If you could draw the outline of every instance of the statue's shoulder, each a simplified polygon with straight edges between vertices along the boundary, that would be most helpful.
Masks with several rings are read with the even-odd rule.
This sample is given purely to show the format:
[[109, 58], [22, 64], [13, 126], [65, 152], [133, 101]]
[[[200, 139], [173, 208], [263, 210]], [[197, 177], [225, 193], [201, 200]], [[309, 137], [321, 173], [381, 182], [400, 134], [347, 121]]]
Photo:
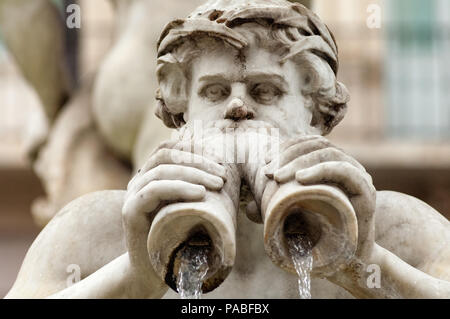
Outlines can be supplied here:
[[58, 212], [40, 233], [31, 246], [27, 253], [16, 281], [8, 296], [12, 298], [42, 298], [62, 290], [67, 287], [66, 282], [72, 268], [68, 268], [74, 265], [81, 271], [81, 278], [85, 278], [112, 260], [124, 253], [126, 249], [121, 218], [121, 213], [126, 191], [117, 191], [109, 190], [90, 193], [82, 196], [69, 203]]
[[87, 214], [92, 216], [95, 215], [104, 214], [108, 218], [118, 212], [120, 213], [124, 202], [126, 191], [122, 190], [105, 190], [101, 191], [98, 191], [86, 194], [79, 197], [70, 202], [59, 211], [52, 220], [53, 221], [63, 218], [67, 218], [67, 215], [74, 216]]
[[377, 215], [383, 215], [387, 214], [391, 217], [399, 216], [399, 218], [411, 220], [436, 219], [440, 221], [448, 223], [448, 220], [432, 207], [423, 201], [415, 197], [403, 193], [392, 191], [377, 191], [377, 207], [376, 209]]
[[[426, 260], [433, 264], [438, 262], [437, 255], [447, 255], [450, 259], [450, 252], [448, 243], [450, 242], [450, 221], [433, 208], [421, 200], [412, 196], [398, 192], [388, 191], [379, 191], [377, 194], [377, 205], [375, 217], [375, 222], [376, 242], [383, 247], [389, 250], [414, 267], [418, 268], [425, 271], [423, 263]], [[427, 271], [428, 274], [437, 275], [430, 271]]]
[[[93, 249], [95, 250], [105, 244], [104, 251], [109, 249], [113, 251], [117, 248], [122, 252], [125, 246], [124, 242], [122, 222], [122, 208], [125, 198], [126, 191], [116, 190], [106, 190], [90, 193], [82, 196], [72, 201], [65, 206], [58, 212], [41, 232], [30, 249], [36, 248], [34, 246], [44, 247], [44, 249], [57, 243], [62, 247], [70, 248], [73, 251], [77, 251], [78, 254], [83, 255]], [[105, 238], [112, 240], [109, 242], [105, 242]]]
[[126, 191], [122, 190], [104, 190], [86, 194], [70, 202], [57, 213], [42, 231], [39, 236], [47, 236], [52, 240], [56, 240], [62, 243], [67, 242], [72, 245], [72, 241], [71, 236], [75, 236], [80, 240], [86, 240], [92, 243], [101, 242], [106, 237], [113, 237], [122, 242], [123, 237], [122, 216], [122, 209], [125, 199]]

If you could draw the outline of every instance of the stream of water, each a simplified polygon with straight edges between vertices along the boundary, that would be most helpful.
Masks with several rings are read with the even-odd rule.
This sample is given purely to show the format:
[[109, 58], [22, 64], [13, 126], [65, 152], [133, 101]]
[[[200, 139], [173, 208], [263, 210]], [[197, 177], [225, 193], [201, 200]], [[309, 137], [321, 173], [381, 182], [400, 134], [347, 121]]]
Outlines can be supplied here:
[[300, 299], [311, 299], [311, 278], [310, 274], [312, 270], [313, 263], [313, 259], [311, 245], [312, 247], [310, 240], [306, 236], [299, 234], [295, 234], [287, 237], [289, 249], [290, 254], [298, 276], [298, 280], [299, 294]]
[[202, 285], [209, 268], [208, 263], [208, 256], [209, 248], [202, 246], [195, 247], [191, 246], [187, 246], [181, 253], [180, 260], [180, 264], [177, 281], [177, 289], [181, 299], [201, 299], [202, 291]]
[[[181, 299], [201, 299], [202, 293], [202, 285], [209, 268], [208, 261], [209, 247], [205, 246], [186, 246], [180, 253], [180, 263], [177, 281], [177, 290], [180, 295]], [[311, 279], [310, 275], [313, 265], [312, 246], [309, 238], [301, 234], [287, 236], [289, 251], [298, 276], [299, 299], [311, 299]]]

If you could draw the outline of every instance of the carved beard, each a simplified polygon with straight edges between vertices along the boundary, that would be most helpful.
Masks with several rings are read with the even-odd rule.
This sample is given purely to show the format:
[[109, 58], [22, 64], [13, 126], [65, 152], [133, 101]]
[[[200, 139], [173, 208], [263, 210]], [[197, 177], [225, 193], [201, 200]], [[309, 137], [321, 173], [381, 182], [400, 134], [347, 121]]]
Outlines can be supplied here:
[[214, 158], [220, 162], [231, 164], [246, 164], [251, 163], [260, 165], [264, 163], [265, 157], [268, 153], [278, 149], [281, 142], [279, 129], [270, 123], [262, 121], [250, 120], [235, 121], [227, 119], [204, 123], [201, 121], [188, 122], [184, 127], [179, 130], [177, 139], [184, 142], [197, 146], [195, 153], [201, 152], [205, 156]]
[[[201, 121], [190, 121], [181, 128], [178, 132], [179, 135], [185, 138], [196, 138], [200, 137], [196, 133], [201, 126], [203, 137], [209, 134], [213, 134], [220, 130], [220, 132], [225, 133], [228, 131], [233, 130], [242, 134], [246, 131], [258, 131], [259, 134], [273, 135], [274, 130], [278, 130], [278, 137], [281, 142], [300, 136], [307, 135], [321, 135], [320, 131], [313, 127], [304, 127], [300, 126], [296, 127], [292, 127], [291, 125], [281, 126], [276, 121], [272, 121], [269, 119], [265, 121], [259, 120], [245, 120], [237, 121], [229, 119], [218, 120], [205, 122]], [[265, 129], [267, 133], [263, 133]]]

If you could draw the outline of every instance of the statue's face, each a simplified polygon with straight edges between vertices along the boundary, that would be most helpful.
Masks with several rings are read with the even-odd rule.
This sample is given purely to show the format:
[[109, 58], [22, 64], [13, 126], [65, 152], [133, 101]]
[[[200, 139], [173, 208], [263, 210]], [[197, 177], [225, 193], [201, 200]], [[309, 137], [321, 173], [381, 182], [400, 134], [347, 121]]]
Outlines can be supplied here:
[[265, 122], [272, 126], [280, 129], [280, 134], [284, 136], [291, 136], [299, 134], [320, 134], [317, 129], [311, 126], [312, 113], [305, 105], [305, 97], [301, 94], [305, 76], [301, 74], [300, 70], [291, 60], [281, 65], [279, 55], [257, 47], [251, 47], [244, 52], [243, 57], [237, 55], [236, 51], [223, 48], [219, 50], [212, 50], [195, 59], [192, 64], [190, 94], [188, 110], [185, 114], [185, 120], [188, 124], [200, 120], [205, 126], [212, 122], [221, 121], [237, 127], [246, 127], [250, 124], [259, 121]]

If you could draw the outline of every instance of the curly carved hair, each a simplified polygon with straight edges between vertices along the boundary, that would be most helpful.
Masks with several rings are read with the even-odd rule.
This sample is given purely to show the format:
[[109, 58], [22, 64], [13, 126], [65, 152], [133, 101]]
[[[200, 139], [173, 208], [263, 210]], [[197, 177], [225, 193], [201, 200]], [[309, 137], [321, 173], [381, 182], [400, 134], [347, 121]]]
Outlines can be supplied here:
[[[189, 102], [189, 83], [191, 62], [196, 58], [204, 54], [206, 50], [214, 50], [218, 48], [235, 49], [238, 54], [252, 44], [279, 54], [281, 63], [292, 59], [300, 69], [305, 85], [302, 89], [302, 93], [305, 97], [307, 107], [311, 109], [313, 115], [311, 125], [320, 129], [323, 135], [328, 134], [343, 118], [346, 112], [349, 95], [345, 86], [337, 80], [338, 63], [337, 48], [334, 38], [330, 31], [314, 14], [304, 7], [299, 5], [293, 5], [303, 16], [307, 16], [308, 20], [300, 26], [291, 26], [277, 22], [273, 19], [258, 18], [246, 19], [235, 19], [222, 22], [226, 32], [230, 34], [229, 38], [220, 32], [204, 32], [192, 30], [188, 31], [185, 36], [180, 36], [175, 40], [171, 39], [166, 45], [164, 40], [173, 29], [186, 27], [186, 21], [176, 21], [168, 26], [161, 37], [157, 73], [160, 86], [156, 94], [157, 104], [156, 114], [168, 127], [179, 128], [185, 124], [183, 116]], [[220, 12], [213, 12], [208, 15], [213, 22], [222, 16]]]

